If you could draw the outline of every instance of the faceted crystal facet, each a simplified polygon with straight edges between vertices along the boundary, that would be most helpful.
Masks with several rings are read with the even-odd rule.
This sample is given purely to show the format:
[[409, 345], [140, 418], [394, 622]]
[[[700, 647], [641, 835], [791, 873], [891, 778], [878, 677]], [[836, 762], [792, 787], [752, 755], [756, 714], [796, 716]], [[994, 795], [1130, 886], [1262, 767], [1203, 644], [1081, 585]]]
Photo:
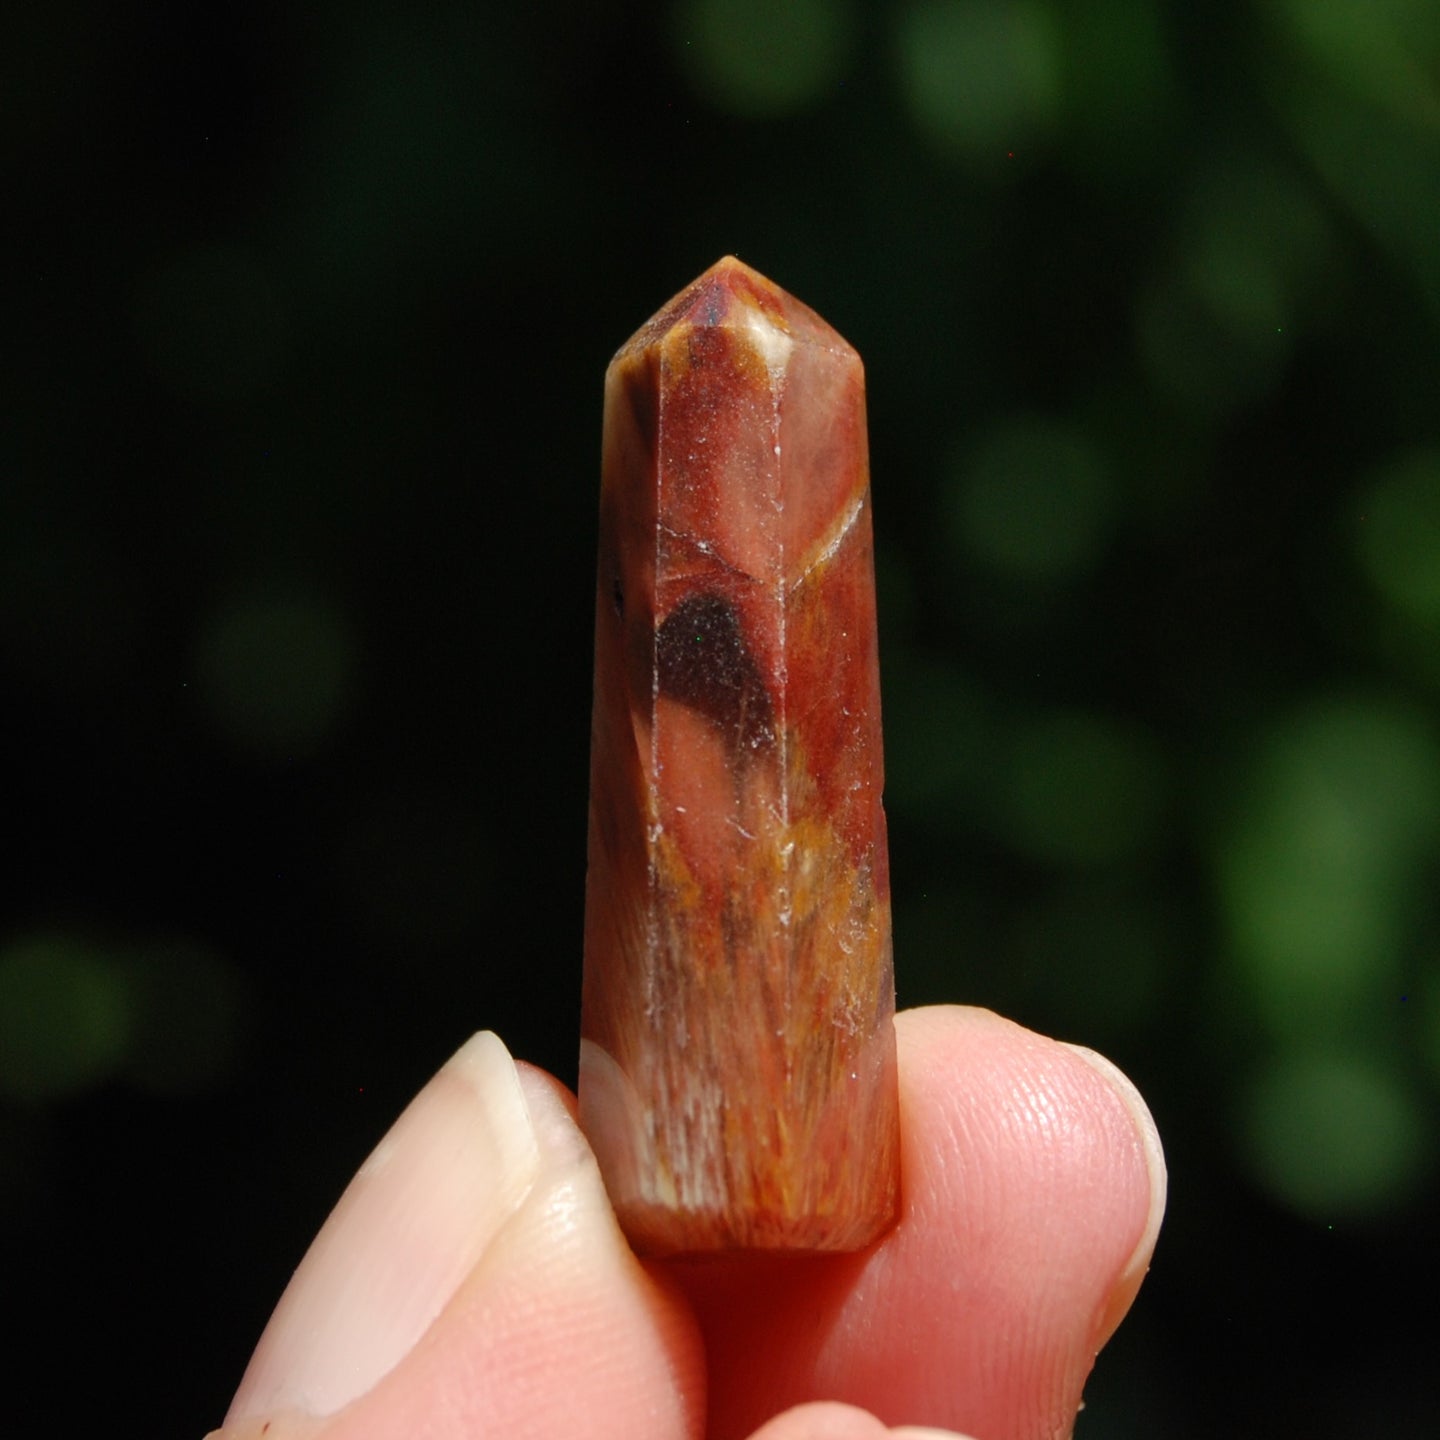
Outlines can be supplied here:
[[812, 311], [733, 258], [724, 258], [666, 306], [615, 357], [606, 376], [579, 1111], [623, 1226], [636, 1249], [652, 1254], [743, 1248], [798, 1251], [859, 1249], [892, 1223], [898, 1199], [898, 1151], [892, 968], [863, 373], [859, 355]]

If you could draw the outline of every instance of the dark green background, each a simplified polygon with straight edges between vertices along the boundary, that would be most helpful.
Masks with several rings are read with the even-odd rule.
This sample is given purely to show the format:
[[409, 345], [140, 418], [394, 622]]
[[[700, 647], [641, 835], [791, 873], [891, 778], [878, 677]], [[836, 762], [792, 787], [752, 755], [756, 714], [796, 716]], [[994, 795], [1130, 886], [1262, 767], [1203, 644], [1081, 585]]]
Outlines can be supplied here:
[[[0, 463], [0, 640], [9, 838], [0, 929], [0, 1275], [22, 1340], [2, 1427], [17, 1434], [197, 1435], [219, 1420], [269, 1308], [335, 1195], [407, 1098], [474, 1027], [573, 1081], [584, 864], [593, 547], [602, 371], [642, 319], [721, 254], [733, 251], [822, 312], [868, 362], [900, 1002], [977, 1002], [1111, 1054], [1151, 1098], [1172, 1164], [1171, 1208], [1150, 1282], [1090, 1384], [1081, 1437], [1422, 1435], [1434, 1429], [1435, 1149], [1440, 1050], [1440, 418], [1440, 10], [1429, 0], [922, 0], [693, 0], [689, 3], [90, 5], [11, 5], [0, 23], [0, 157], [6, 181]], [[27, 1346], [59, 1358], [67, 1383], [40, 1382]]]

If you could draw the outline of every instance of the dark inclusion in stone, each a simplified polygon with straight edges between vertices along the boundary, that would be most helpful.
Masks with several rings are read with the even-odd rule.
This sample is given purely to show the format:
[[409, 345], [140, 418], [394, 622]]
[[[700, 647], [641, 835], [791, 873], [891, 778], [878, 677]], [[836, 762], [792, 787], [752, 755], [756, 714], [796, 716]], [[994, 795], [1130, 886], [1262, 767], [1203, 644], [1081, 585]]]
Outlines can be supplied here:
[[682, 600], [661, 623], [656, 638], [656, 662], [661, 693], [696, 711], [730, 734], [739, 745], [758, 750], [774, 741], [773, 709], [759, 668], [748, 648], [734, 607], [721, 595], [703, 591]]

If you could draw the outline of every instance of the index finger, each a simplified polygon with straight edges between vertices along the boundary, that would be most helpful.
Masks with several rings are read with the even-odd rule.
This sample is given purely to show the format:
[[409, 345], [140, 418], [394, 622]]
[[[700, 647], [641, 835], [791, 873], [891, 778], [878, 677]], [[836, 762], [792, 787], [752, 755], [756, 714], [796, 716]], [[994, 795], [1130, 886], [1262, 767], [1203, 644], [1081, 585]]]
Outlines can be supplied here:
[[861, 1406], [887, 1422], [944, 1426], [1000, 1439], [1068, 1434], [1096, 1353], [1128, 1309], [1149, 1263], [1164, 1207], [1165, 1169], [1156, 1129], [1139, 1095], [1119, 1071], [1098, 1056], [1035, 1034], [986, 1011], [940, 1006], [898, 1016], [902, 1116], [903, 1214], [893, 1233], [859, 1256], [769, 1258], [747, 1255], [665, 1265], [700, 1317], [709, 1368], [709, 1437], [741, 1437], [789, 1406], [820, 1398]]

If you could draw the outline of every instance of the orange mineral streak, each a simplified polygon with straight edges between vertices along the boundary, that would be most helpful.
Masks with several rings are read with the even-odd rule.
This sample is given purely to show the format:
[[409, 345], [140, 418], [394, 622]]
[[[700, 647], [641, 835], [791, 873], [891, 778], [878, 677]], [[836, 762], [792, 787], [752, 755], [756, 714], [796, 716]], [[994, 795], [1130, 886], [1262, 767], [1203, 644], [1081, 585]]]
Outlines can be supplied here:
[[606, 379], [579, 1110], [622, 1224], [638, 1251], [654, 1254], [748, 1248], [788, 1251], [860, 1249], [892, 1223], [897, 1205], [898, 1151], [893, 984], [863, 375], [859, 355], [814, 313], [737, 260], [725, 257], [668, 305], [616, 354]]

